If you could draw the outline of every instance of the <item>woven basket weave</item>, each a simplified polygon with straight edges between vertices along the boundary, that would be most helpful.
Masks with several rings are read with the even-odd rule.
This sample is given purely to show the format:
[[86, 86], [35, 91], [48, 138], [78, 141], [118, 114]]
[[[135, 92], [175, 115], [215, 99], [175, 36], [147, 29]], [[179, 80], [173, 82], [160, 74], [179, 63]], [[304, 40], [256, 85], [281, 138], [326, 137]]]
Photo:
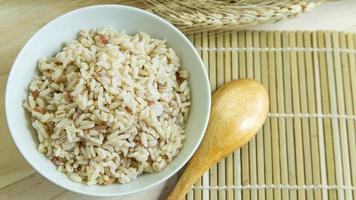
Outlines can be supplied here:
[[148, 5], [150, 11], [161, 16], [169, 21], [186, 33], [191, 33], [203, 31], [220, 31], [232, 29], [239, 29], [259, 24], [276, 22], [285, 19], [294, 17], [302, 13], [312, 10], [320, 1], [318, 3], [306, 0], [228, 0], [230, 1], [222, 0], [145, 0], [144, 3]]

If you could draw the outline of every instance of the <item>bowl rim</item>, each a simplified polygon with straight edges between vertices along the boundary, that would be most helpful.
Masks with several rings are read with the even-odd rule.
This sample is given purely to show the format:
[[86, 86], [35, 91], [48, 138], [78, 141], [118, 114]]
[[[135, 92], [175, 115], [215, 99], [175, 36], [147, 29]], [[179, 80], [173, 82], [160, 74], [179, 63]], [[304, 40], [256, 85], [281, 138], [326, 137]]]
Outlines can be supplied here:
[[[12, 139], [15, 144], [21, 155], [30, 165], [33, 168], [41, 175], [54, 184], [69, 191], [85, 195], [99, 197], [106, 197], [123, 196], [135, 194], [152, 188], [162, 183], [170, 178], [178, 172], [188, 162], [199, 146], [205, 134], [210, 116], [211, 108], [211, 90], [207, 71], [201, 58], [193, 44], [189, 40], [180, 30], [164, 19], [154, 14], [139, 8], [124, 5], [114, 4], [103, 4], [101, 5], [95, 5], [78, 8], [65, 13], [53, 19], [36, 31], [30, 38], [21, 49], [17, 55], [13, 63], [6, 82], [5, 93], [5, 113], [7, 125]], [[9, 97], [10, 89], [10, 84], [15, 74], [13, 67], [16, 66], [19, 58], [24, 52], [31, 42], [43, 29], [51, 24], [61, 20], [64, 18], [79, 12], [98, 8], [115, 8], [131, 10], [135, 12], [140, 12], [146, 15], [148, 15], [156, 19], [167, 26], [172, 29], [189, 45], [195, 56], [199, 58], [200, 66], [198, 67], [202, 67], [205, 85], [209, 86], [205, 89], [207, 89], [209, 95], [207, 95], [206, 99], [208, 107], [206, 118], [204, 120], [203, 130], [198, 137], [197, 142], [193, 147], [193, 151], [189, 152], [187, 157], [183, 158], [181, 163], [170, 173], [159, 180], [150, 185], [145, 186], [135, 190], [131, 190], [126, 192], [114, 193], [97, 193], [89, 192], [85, 190], [80, 190], [68, 187], [50, 176], [42, 172], [41, 168], [36, 168], [27, 154], [25, 153], [26, 149], [21, 148], [13, 134], [13, 122], [10, 122], [10, 118], [9, 114], [10, 110], [8, 105], [11, 104], [11, 100]]]

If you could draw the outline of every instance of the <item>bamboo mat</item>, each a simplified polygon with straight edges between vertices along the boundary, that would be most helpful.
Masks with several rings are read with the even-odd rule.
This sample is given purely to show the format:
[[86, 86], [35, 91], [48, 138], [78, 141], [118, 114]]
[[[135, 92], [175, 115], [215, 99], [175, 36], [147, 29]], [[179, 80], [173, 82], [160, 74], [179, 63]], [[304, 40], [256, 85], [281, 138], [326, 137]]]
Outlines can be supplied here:
[[214, 34], [205, 33], [190, 35], [189, 38], [198, 50], [208, 70], [212, 91], [221, 85], [234, 79], [245, 78], [253, 78], [259, 80], [268, 90], [270, 97], [270, 114], [263, 128], [252, 141], [211, 168], [196, 184], [185, 198], [189, 200], [212, 199], [293, 199], [356, 199], [356, 93], [356, 35], [349, 33], [327, 32], [247, 32], [230, 32]]

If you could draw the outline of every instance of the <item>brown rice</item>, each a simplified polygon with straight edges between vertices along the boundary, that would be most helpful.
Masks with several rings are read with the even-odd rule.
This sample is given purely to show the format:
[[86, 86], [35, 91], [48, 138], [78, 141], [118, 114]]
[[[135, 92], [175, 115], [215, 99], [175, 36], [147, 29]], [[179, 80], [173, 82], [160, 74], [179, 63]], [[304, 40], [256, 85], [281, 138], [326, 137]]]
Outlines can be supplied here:
[[185, 136], [184, 130], [190, 107], [190, 91], [187, 79], [188, 72], [181, 69], [180, 62], [174, 50], [166, 46], [166, 41], [152, 38], [144, 33], [139, 33], [132, 36], [121, 32], [116, 32], [109, 28], [87, 31], [80, 31], [78, 39], [66, 43], [61, 51], [51, 58], [43, 58], [39, 60], [38, 65], [39, 74], [34, 78], [29, 87], [29, 94], [23, 105], [31, 113], [32, 125], [36, 131], [39, 142], [38, 151], [46, 155], [56, 166], [58, 171], [65, 173], [72, 181], [85, 183], [89, 185], [96, 184], [127, 183], [137, 178], [139, 174], [157, 172], [163, 170], [166, 166], [178, 154]]

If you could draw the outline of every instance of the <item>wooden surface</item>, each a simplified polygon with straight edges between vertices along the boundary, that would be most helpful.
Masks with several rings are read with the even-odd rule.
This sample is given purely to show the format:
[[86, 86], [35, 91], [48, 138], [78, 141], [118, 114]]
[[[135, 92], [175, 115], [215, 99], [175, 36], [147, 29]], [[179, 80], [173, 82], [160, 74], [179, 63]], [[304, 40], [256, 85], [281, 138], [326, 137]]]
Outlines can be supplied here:
[[[241, 150], [233, 153], [209, 170], [187, 195], [188, 199], [274, 199], [335, 199], [339, 198], [356, 199], [356, 148], [355, 125], [356, 105], [356, 61], [355, 52], [322, 51], [321, 48], [333, 48], [356, 49], [356, 37], [352, 34], [342, 34], [334, 32], [322, 33], [252, 32], [248, 31], [223, 33], [208, 37], [208, 33], [196, 34], [189, 37], [198, 49], [208, 70], [212, 89], [230, 80], [245, 77], [256, 78], [268, 88], [271, 102], [271, 116], [263, 128], [252, 141]], [[42, 26], [59, 15], [79, 7], [103, 3], [117, 3], [122, 1], [86, 0], [65, 0], [61, 1], [47, 0], [26, 1], [14, 0], [0, 0], [0, 89], [1, 93], [0, 138], [0, 199], [95, 199], [69, 192], [49, 182], [39, 175], [26, 163], [18, 152], [9, 135], [5, 121], [3, 101], [5, 83], [7, 75], [18, 52], [28, 39]], [[356, 0], [343, 0], [329, 3], [321, 6], [313, 12], [292, 20], [271, 25], [265, 25], [254, 28], [261, 30], [317, 30], [321, 29], [343, 31], [356, 31]], [[166, 186], [162, 185], [134, 196], [119, 199], [152, 199], [163, 198], [174, 183], [173, 179]], [[274, 51], [272, 47], [299, 47], [308, 48], [317, 47], [316, 51]], [[229, 48], [254, 47], [263, 48], [268, 47], [271, 51], [247, 50], [237, 51]], [[303, 189], [302, 185], [313, 185], [307, 190]], [[259, 185], [249, 190], [247, 185]], [[272, 187], [282, 183], [284, 188]], [[234, 186], [227, 189], [223, 185]], [[248, 189], [241, 190], [241, 185]], [[293, 190], [290, 186], [298, 185]], [[329, 188], [336, 185], [336, 189]]]

